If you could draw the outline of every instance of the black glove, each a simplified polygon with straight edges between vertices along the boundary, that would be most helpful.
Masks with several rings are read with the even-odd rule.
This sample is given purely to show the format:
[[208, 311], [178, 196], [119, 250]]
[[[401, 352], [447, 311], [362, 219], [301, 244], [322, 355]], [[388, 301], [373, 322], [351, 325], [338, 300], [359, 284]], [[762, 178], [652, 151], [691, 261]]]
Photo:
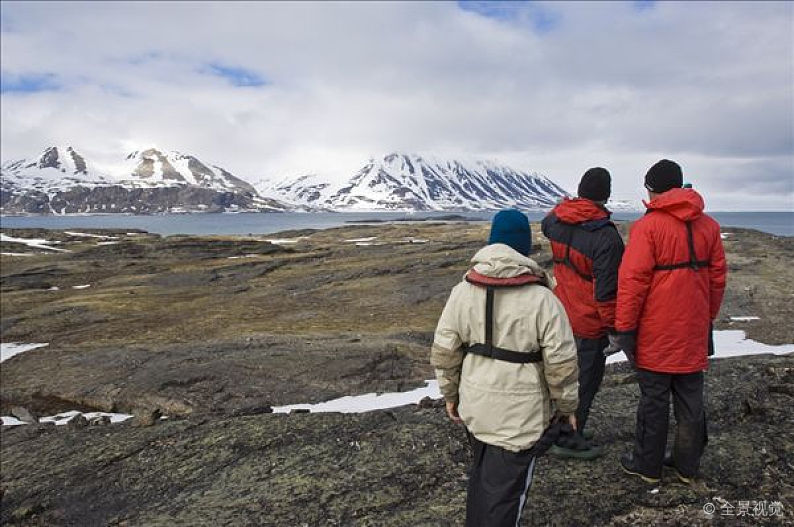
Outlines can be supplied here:
[[603, 350], [604, 355], [607, 356], [622, 350], [625, 354], [628, 360], [633, 367], [635, 364], [636, 338], [636, 331], [630, 331], [632, 332], [610, 333], [608, 336], [609, 342], [609, 346]]

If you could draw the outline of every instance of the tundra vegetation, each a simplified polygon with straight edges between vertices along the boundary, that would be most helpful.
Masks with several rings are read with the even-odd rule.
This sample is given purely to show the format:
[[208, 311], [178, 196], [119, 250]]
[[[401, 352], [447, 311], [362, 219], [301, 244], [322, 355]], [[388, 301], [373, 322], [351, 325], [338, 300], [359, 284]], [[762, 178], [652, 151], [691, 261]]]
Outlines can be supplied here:
[[[71, 410], [131, 413], [136, 417], [120, 424], [76, 419], [72, 426], [36, 424], [2, 428], [2, 524], [25, 525], [460, 525], [464, 516], [468, 447], [463, 430], [449, 422], [437, 401], [361, 414], [270, 413], [272, 406], [323, 401], [346, 395], [412, 389], [433, 376], [427, 359], [434, 326], [449, 290], [464, 274], [471, 256], [487, 240], [487, 224], [425, 222], [352, 226], [243, 237], [160, 236], [136, 231], [2, 229], [0, 282], [3, 342], [49, 343], [4, 361], [0, 370], [0, 414], [23, 409], [36, 417]], [[794, 520], [794, 416], [794, 357], [787, 355], [717, 359], [707, 374], [709, 441], [700, 481], [686, 487], [667, 474], [661, 488], [646, 487], [622, 475], [616, 460], [631, 445], [638, 389], [626, 364], [611, 365], [592, 412], [591, 424], [607, 455], [591, 463], [542, 458], [524, 517], [529, 525], [609, 525], [730, 524], [736, 517], [722, 516], [724, 502], [738, 508], [740, 501], [781, 502], [783, 515], [752, 518], [760, 523], [783, 524]], [[723, 228], [731, 275], [717, 329], [742, 329], [753, 339], [769, 344], [793, 343], [794, 239], [739, 229]], [[549, 248], [535, 224], [534, 259], [550, 270]], [[44, 239], [58, 252], [12, 240]], [[707, 502], [717, 506], [712, 518], [702, 512]]]

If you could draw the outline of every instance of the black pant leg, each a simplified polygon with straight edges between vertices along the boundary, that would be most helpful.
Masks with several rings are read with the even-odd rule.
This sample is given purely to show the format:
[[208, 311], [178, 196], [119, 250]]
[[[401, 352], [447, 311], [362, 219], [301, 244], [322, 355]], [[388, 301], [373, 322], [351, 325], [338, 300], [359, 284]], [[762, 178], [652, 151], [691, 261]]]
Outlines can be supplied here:
[[588, 339], [576, 337], [579, 372], [579, 405], [576, 413], [577, 427], [580, 432], [584, 430], [588, 419], [591, 406], [603, 380], [606, 358], [602, 352], [608, 345], [607, 336], [599, 339]]
[[635, 467], [648, 477], [661, 477], [662, 467], [667, 437], [669, 422], [669, 399], [672, 379], [672, 375], [637, 369], [637, 377], [641, 392], [637, 413], [636, 433], [634, 451]]
[[469, 474], [467, 498], [466, 527], [516, 527], [522, 511], [525, 505], [528, 492], [533, 478], [535, 459], [531, 450], [516, 453], [491, 445], [483, 443], [474, 438], [474, 457], [472, 469]]
[[704, 399], [703, 395], [704, 375], [702, 371], [690, 374], [673, 376], [672, 385], [674, 413], [676, 421], [676, 431], [673, 452], [673, 458], [676, 466], [681, 473], [686, 476], [695, 476], [697, 472], [706, 441]]

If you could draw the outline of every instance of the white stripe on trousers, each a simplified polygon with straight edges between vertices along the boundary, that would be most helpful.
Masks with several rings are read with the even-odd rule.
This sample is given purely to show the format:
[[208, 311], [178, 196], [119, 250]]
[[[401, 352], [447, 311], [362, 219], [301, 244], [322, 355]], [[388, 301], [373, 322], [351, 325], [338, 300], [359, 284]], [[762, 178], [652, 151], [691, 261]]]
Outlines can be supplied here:
[[516, 521], [516, 527], [520, 527], [520, 521], [523, 509], [526, 502], [528, 492], [531, 486], [534, 470], [535, 462], [536, 458], [534, 456], [528, 468], [524, 491], [522, 493], [520, 499]]

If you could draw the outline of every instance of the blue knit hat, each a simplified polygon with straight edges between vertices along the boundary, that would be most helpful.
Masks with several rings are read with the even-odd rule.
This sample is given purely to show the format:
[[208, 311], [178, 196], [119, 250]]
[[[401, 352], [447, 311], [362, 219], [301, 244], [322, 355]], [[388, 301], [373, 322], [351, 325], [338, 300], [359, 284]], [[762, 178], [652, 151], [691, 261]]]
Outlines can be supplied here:
[[509, 246], [524, 256], [528, 256], [531, 250], [531, 232], [528, 218], [518, 210], [514, 209], [507, 209], [499, 212], [494, 216], [490, 233], [488, 244], [502, 243]]

